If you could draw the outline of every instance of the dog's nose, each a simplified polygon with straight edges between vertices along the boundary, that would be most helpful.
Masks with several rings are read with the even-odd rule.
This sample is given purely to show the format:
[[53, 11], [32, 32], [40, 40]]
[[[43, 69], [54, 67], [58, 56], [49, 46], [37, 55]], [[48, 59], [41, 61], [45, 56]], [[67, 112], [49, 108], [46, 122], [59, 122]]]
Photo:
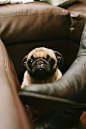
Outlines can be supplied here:
[[40, 65], [44, 63], [44, 61], [40, 60], [38, 62], [37, 60], [37, 65]]

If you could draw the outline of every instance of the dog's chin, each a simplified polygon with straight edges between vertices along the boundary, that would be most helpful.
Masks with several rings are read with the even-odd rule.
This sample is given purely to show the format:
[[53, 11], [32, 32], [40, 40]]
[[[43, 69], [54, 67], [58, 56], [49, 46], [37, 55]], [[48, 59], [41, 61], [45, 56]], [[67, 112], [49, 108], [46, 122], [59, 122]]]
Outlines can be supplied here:
[[30, 75], [34, 78], [38, 80], [47, 80], [52, 74], [51, 70], [48, 71], [44, 69], [40, 68], [41, 69], [37, 69], [36, 71], [30, 73]]
[[50, 76], [50, 72], [48, 72], [45, 70], [40, 68], [40, 70], [39, 68], [36, 72], [36, 75], [37, 79], [44, 80], [45, 80]]

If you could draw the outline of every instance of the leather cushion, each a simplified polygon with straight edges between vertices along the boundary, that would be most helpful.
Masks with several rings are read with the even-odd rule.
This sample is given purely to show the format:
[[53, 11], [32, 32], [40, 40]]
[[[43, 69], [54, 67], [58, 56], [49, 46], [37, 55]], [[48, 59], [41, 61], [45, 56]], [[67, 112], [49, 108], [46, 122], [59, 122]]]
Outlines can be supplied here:
[[60, 39], [68, 38], [69, 29], [70, 21], [69, 12], [66, 10], [59, 7], [55, 7], [47, 3], [41, 2], [33, 2], [35, 3], [23, 4], [17, 4], [11, 5], [9, 4], [5, 5], [1, 5], [0, 8], [0, 36], [6, 45], [6, 43], [8, 43], [23, 42], [31, 40], [48, 39]]

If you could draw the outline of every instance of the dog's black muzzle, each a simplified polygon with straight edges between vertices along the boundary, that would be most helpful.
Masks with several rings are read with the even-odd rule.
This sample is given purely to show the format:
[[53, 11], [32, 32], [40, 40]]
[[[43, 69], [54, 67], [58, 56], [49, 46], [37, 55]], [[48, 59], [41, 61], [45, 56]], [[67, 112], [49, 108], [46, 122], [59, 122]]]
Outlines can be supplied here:
[[33, 64], [30, 71], [30, 75], [34, 78], [38, 79], [39, 80], [45, 80], [50, 76], [53, 74], [53, 70], [52, 69], [48, 63], [42, 60], [37, 60], [34, 64], [34, 66]]

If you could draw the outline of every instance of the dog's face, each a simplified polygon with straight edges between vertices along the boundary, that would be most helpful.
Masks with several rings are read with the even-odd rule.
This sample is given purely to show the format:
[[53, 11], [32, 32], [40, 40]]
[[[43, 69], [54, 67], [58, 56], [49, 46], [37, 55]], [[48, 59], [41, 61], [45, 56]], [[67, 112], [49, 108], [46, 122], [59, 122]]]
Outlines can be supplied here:
[[43, 47], [38, 47], [40, 48], [36, 48], [33, 50], [27, 55], [23, 58], [23, 65], [26, 69], [32, 78], [43, 80], [44, 80], [53, 75], [58, 67], [58, 66], [63, 64], [63, 58], [61, 54], [56, 51], [54, 51], [51, 49], [50, 49]]

